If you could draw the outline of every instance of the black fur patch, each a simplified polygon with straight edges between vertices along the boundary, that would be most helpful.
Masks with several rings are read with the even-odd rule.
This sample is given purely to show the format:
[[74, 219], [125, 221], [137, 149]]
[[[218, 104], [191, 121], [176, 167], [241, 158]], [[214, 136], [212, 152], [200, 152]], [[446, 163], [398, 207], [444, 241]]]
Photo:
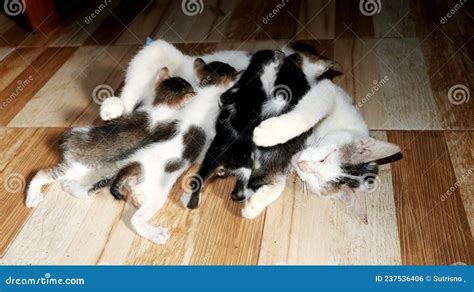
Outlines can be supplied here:
[[200, 154], [206, 142], [206, 135], [204, 130], [200, 127], [195, 126], [191, 126], [188, 130], [183, 137], [183, 143], [185, 147], [183, 153], [183, 158], [189, 160], [190, 162], [194, 162]]
[[135, 177], [138, 183], [142, 178], [142, 169], [141, 164], [137, 162], [134, 162], [124, 167], [119, 171], [111, 185], [110, 190], [111, 194], [113, 195], [115, 199], [119, 200], [123, 200], [125, 197], [125, 193], [128, 189], [129, 186], [125, 184], [130, 177]]
[[184, 163], [182, 159], [172, 159], [167, 162], [165, 166], [165, 171], [169, 173], [170, 173], [174, 172], [178, 170], [184, 166]]

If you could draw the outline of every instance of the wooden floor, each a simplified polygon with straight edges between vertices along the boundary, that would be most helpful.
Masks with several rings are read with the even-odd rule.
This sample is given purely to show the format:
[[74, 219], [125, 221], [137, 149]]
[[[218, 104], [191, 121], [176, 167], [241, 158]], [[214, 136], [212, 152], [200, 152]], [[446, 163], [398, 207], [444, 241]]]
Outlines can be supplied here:
[[[450, 18], [442, 19], [460, 1], [428, 0], [381, 1], [380, 10], [371, 16], [359, 6], [359, 1], [231, 1], [205, 0], [200, 14], [188, 16], [183, 13], [180, 1], [114, 1], [90, 18], [91, 13], [99, 7], [97, 2], [54, 31], [28, 33], [5, 16], [0, 14], [0, 253], [2, 264], [263, 264], [384, 264], [431, 265], [474, 264], [474, 70], [473, 11], [472, 2], [463, 3]], [[216, 180], [205, 189], [206, 195], [201, 207], [195, 211], [184, 210], [179, 201], [181, 182], [177, 184], [167, 204], [154, 218], [154, 222], [170, 229], [171, 239], [165, 246], [158, 246], [137, 236], [130, 230], [129, 221], [134, 207], [114, 200], [106, 191], [89, 200], [77, 200], [62, 192], [57, 184], [49, 186], [45, 201], [32, 211], [24, 207], [24, 188], [35, 171], [58, 162], [57, 140], [68, 127], [98, 123], [99, 104], [92, 97], [96, 86], [107, 85], [119, 92], [127, 64], [147, 36], [169, 40], [188, 53], [198, 54], [219, 49], [242, 49], [252, 51], [264, 48], [279, 48], [291, 39], [309, 40], [325, 54], [339, 62], [339, 70], [345, 74], [334, 80], [349, 92], [377, 137], [400, 145], [404, 155], [403, 160], [382, 167], [380, 177], [368, 198], [369, 225], [359, 224], [340, 204], [303, 193], [301, 183], [292, 176], [282, 197], [254, 221], [244, 220], [239, 215], [241, 206], [229, 200], [233, 180]]]

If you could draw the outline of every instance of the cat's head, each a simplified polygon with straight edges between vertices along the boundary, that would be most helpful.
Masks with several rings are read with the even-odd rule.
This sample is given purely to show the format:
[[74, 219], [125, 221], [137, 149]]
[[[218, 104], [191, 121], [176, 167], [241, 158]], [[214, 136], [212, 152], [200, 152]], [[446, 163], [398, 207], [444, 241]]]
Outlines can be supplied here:
[[308, 44], [300, 42], [294, 42], [283, 48], [283, 50], [287, 55], [296, 53], [302, 55], [303, 63], [302, 67], [305, 74], [309, 80], [313, 81], [324, 74], [324, 73], [333, 68], [338, 64], [334, 61], [322, 55], [312, 46]]
[[[392, 156], [400, 152], [400, 148], [394, 144], [370, 138], [362, 138], [341, 147], [334, 146], [329, 144], [316, 147], [310, 147], [294, 156], [292, 160], [292, 165], [297, 172], [300, 178], [306, 182], [309, 190], [314, 193], [319, 193], [322, 188], [327, 187], [328, 184], [335, 185], [339, 182], [344, 182], [343, 178], [361, 179], [368, 174], [373, 174], [374, 170], [373, 164], [381, 159]], [[351, 180], [346, 180], [350, 186], [358, 186], [350, 183]]]
[[227, 88], [227, 87], [231, 86], [238, 76], [238, 72], [231, 66], [229, 64], [217, 61], [206, 63], [202, 58], [197, 58], [194, 62], [194, 70], [196, 79], [199, 84], [199, 87], [204, 87], [212, 85], [221, 85]]
[[192, 85], [181, 77], [172, 77], [169, 75], [169, 71], [167, 67], [163, 67], [159, 72], [155, 84], [155, 97], [153, 105], [158, 105], [165, 104], [171, 107], [175, 108], [179, 108], [183, 106], [186, 102], [190, 100], [195, 93]]

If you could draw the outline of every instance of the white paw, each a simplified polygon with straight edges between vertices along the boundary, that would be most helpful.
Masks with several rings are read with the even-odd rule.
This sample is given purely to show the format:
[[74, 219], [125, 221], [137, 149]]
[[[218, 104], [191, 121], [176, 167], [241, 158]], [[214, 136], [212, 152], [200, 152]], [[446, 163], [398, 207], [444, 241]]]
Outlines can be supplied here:
[[253, 140], [256, 145], [263, 147], [268, 147], [283, 143], [289, 140], [287, 131], [292, 128], [287, 125], [282, 124], [281, 119], [277, 117], [273, 117], [275, 118], [270, 118], [262, 122], [259, 126], [254, 129], [253, 136]]
[[121, 116], [124, 112], [125, 107], [123, 101], [118, 97], [110, 97], [106, 99], [105, 99], [101, 106], [100, 111], [100, 113], [101, 119], [105, 121], [117, 118]]
[[44, 198], [43, 194], [42, 194], [40, 189], [36, 190], [28, 190], [27, 195], [25, 200], [25, 204], [27, 208], [34, 208], [38, 206], [38, 205]]
[[167, 228], [159, 227], [153, 227], [150, 232], [149, 236], [147, 238], [156, 244], [162, 244], [166, 243], [169, 239], [170, 237]]
[[191, 196], [192, 193], [190, 192], [184, 192], [181, 197], [180, 200], [185, 208], [187, 208], [187, 206], [190, 200]]
[[241, 212], [242, 217], [246, 218], [247, 219], [253, 219], [257, 217], [262, 211], [262, 209], [257, 206], [256, 207], [254, 203], [253, 205], [251, 198], [250, 200], [246, 201], [245, 205]]

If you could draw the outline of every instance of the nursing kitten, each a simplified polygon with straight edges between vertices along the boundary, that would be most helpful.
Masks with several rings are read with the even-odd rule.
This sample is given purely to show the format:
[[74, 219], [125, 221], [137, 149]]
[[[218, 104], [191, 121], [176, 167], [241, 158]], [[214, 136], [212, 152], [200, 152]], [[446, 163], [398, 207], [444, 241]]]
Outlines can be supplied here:
[[63, 155], [63, 161], [52, 168], [41, 170], [37, 173], [28, 186], [26, 201], [27, 207], [36, 207], [43, 198], [41, 191], [42, 186], [57, 181], [61, 182], [63, 190], [77, 197], [86, 197], [94, 194], [99, 188], [95, 186], [91, 188], [90, 184], [102, 176], [108, 177], [122, 167], [121, 162], [139, 149], [147, 147], [152, 144], [166, 139], [175, 134], [175, 127], [173, 123], [156, 123], [155, 114], [161, 117], [172, 115], [194, 95], [193, 87], [186, 81], [179, 77], [170, 78], [168, 68], [163, 68], [159, 73], [153, 93], [157, 95], [152, 106], [142, 108], [119, 119], [107, 122], [105, 126], [73, 128], [63, 138], [60, 144]]
[[184, 171], [188, 169], [193, 163], [202, 161], [202, 157], [209, 146], [215, 134], [215, 123], [219, 110], [219, 96], [232, 85], [238, 74], [235, 69], [227, 64], [219, 62], [212, 62], [207, 64], [201, 59], [196, 59], [194, 63], [194, 69], [199, 86], [196, 90], [196, 95], [183, 107], [169, 118], [162, 118], [157, 115], [158, 124], [172, 125], [173, 131], [169, 137], [138, 151], [123, 161], [126, 166], [116, 177], [110, 189], [118, 188], [112, 192], [116, 199], [123, 199], [126, 195], [118, 189], [119, 188], [128, 192], [134, 198], [140, 198], [139, 207], [131, 219], [131, 225], [138, 234], [158, 244], [164, 244], [169, 238], [167, 229], [162, 227], [154, 226], [148, 223], [152, 216], [163, 206], [174, 184]]
[[[144, 47], [137, 54], [132, 60], [127, 70], [124, 86], [120, 97], [111, 97], [106, 99], [101, 106], [100, 115], [103, 120], [108, 120], [116, 118], [123, 114], [131, 113], [139, 103], [148, 104], [153, 100], [153, 81], [160, 68], [164, 67], [168, 68], [172, 76], [179, 76], [189, 81], [193, 87], [197, 86], [194, 78], [193, 65], [194, 61], [197, 57], [185, 55], [170, 43], [162, 40], [157, 40]], [[220, 51], [214, 53], [205, 55], [201, 57], [205, 62], [219, 61], [228, 64], [233, 67], [238, 71], [245, 69], [249, 63], [250, 57], [249, 53], [242, 51]]]
[[290, 112], [283, 115], [265, 120], [254, 130], [254, 142], [258, 145], [264, 147], [271, 147], [287, 141], [313, 128], [313, 133], [306, 142], [306, 149], [294, 156], [292, 164], [299, 176], [306, 184], [311, 192], [326, 197], [337, 197], [347, 203], [363, 222], [367, 222], [365, 207], [365, 191], [367, 187], [364, 179], [368, 177], [373, 179], [377, 174], [377, 160], [397, 154], [401, 150], [396, 145], [373, 139], [369, 137], [369, 130], [359, 111], [352, 105], [352, 99], [344, 90], [328, 80], [323, 80], [314, 85], [311, 89]]

